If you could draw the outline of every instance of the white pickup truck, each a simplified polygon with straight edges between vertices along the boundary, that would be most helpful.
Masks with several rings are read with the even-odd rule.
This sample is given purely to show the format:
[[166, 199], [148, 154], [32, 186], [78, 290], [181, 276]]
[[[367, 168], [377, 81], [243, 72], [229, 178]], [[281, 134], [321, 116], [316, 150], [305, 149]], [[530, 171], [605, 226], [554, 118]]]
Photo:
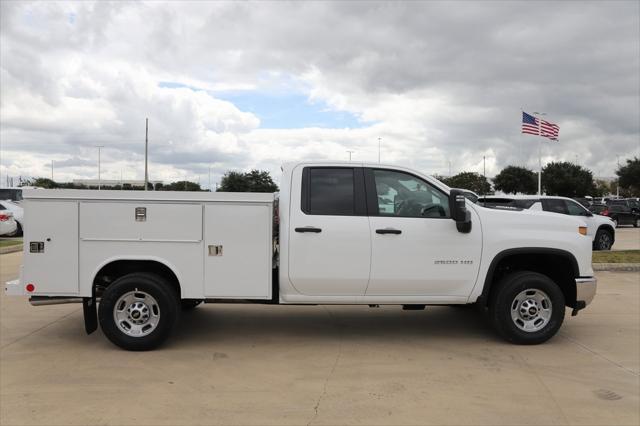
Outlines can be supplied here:
[[83, 302], [86, 332], [92, 333], [99, 324], [110, 341], [128, 350], [149, 350], [159, 345], [170, 335], [182, 309], [192, 308], [201, 302], [218, 303], [403, 305], [404, 309], [422, 309], [427, 305], [475, 305], [485, 309], [498, 332], [507, 340], [519, 344], [538, 344], [551, 338], [562, 324], [566, 305], [576, 313], [590, 303], [597, 289], [591, 265], [591, 241], [581, 220], [545, 212], [513, 212], [483, 208], [465, 199], [460, 190], [453, 190], [437, 180], [406, 168], [376, 164], [310, 162], [284, 165], [280, 194], [57, 190], [24, 190], [25, 226], [24, 264], [19, 279], [5, 284], [8, 295], [29, 295], [32, 305]]

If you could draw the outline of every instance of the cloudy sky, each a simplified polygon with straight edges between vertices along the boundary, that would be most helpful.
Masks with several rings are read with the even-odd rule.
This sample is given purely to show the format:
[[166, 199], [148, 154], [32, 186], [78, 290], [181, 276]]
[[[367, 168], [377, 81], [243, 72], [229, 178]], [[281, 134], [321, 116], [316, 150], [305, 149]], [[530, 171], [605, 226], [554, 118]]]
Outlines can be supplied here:
[[0, 183], [5, 184], [7, 176], [49, 176], [52, 159], [56, 181], [97, 177], [97, 145], [102, 145], [102, 178], [111, 179], [144, 177], [144, 118], [149, 117], [150, 178], [168, 181], [188, 179], [207, 185], [210, 166], [214, 183], [227, 170], [267, 169], [277, 176], [281, 162], [300, 160], [346, 160], [351, 149], [354, 160], [377, 161], [380, 137], [382, 162], [407, 165], [429, 173], [446, 174], [482, 170], [485, 155], [488, 177], [510, 164], [537, 167], [539, 137], [520, 134], [521, 111], [546, 111], [548, 120], [560, 125], [560, 143], [542, 142], [543, 161], [567, 160], [586, 166], [599, 176], [613, 176], [617, 161], [640, 154], [640, 5], [639, 1], [493, 2], [271, 2], [71, 3], [2, 1], [0, 28]]

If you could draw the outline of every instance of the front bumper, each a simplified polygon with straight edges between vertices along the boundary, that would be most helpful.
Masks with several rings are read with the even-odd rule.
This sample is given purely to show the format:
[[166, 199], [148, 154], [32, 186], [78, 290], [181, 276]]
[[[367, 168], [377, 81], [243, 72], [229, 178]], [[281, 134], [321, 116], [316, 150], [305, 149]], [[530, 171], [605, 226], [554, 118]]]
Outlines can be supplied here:
[[581, 309], [585, 307], [594, 299], [596, 293], [597, 285], [597, 279], [594, 277], [585, 277], [581, 278], [575, 278], [576, 286], [576, 303]]

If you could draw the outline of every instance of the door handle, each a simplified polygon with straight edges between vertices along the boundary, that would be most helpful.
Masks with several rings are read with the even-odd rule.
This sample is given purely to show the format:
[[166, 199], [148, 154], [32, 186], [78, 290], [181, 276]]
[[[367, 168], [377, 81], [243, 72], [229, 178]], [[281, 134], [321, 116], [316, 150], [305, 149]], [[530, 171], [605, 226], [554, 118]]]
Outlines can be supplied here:
[[309, 226], [307, 227], [299, 227], [295, 228], [296, 233], [297, 232], [304, 233], [310, 232], [311, 233], [319, 233], [323, 230], [320, 228], [318, 228]]
[[378, 234], [395, 234], [397, 235], [402, 233], [402, 231], [398, 229], [390, 228], [387, 228], [383, 229], [377, 229], [376, 232]]

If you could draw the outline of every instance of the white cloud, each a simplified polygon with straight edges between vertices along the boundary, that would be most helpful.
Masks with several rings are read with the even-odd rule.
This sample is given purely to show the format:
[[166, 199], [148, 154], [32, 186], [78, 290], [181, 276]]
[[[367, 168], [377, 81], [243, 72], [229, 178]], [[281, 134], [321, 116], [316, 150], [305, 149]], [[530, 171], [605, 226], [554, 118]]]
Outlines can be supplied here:
[[[226, 169], [264, 168], [276, 174], [282, 161], [305, 159], [347, 159], [346, 149], [354, 150], [354, 160], [377, 160], [379, 136], [382, 140], [383, 160], [442, 174], [461, 170], [482, 171], [484, 155], [489, 176], [511, 163], [536, 167], [538, 140], [519, 134], [520, 109], [546, 111], [561, 127], [561, 143], [544, 143], [544, 160], [577, 160], [599, 175], [613, 175], [617, 156], [640, 155], [640, 6], [634, 2], [571, 4], [553, 2], [532, 7], [518, 2], [392, 3], [235, 3], [209, 2], [177, 3], [1, 2], [0, 43], [0, 182], [7, 175], [48, 176], [51, 159], [59, 163], [56, 180], [96, 176], [96, 145], [103, 145], [103, 175], [108, 178], [142, 178], [144, 119], [150, 117], [151, 177], [168, 180], [206, 178], [210, 164], [216, 181]], [[335, 111], [344, 111], [362, 120], [361, 128], [314, 128], [266, 129], [257, 115], [221, 98], [220, 93], [228, 90], [254, 92], [277, 91], [301, 93]], [[161, 86], [162, 82], [175, 82], [201, 90]]]

